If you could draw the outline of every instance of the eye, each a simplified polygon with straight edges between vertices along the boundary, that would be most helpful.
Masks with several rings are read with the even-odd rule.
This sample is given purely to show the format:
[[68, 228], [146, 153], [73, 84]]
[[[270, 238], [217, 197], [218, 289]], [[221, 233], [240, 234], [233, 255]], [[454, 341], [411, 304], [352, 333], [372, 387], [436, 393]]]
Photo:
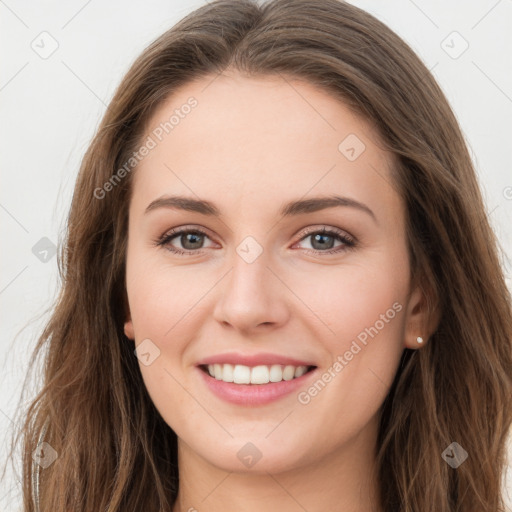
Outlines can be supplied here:
[[[185, 227], [171, 230], [158, 239], [154, 241], [155, 245], [160, 247], [164, 247], [171, 252], [180, 255], [189, 255], [200, 254], [203, 247], [204, 239], [209, 237], [204, 231], [198, 228], [193, 229]], [[356, 243], [355, 239], [339, 229], [324, 229], [313, 228], [309, 228], [304, 236], [300, 239], [299, 243], [309, 238], [311, 242], [312, 249], [306, 249], [306, 252], [310, 252], [316, 254], [326, 254], [339, 253], [355, 247]], [[173, 246], [172, 243], [176, 238], [180, 244], [181, 248]], [[333, 249], [336, 239], [341, 243], [337, 247]]]
[[[337, 229], [327, 229], [324, 227], [323, 229], [313, 228], [308, 229], [305, 236], [302, 237], [299, 243], [310, 238], [310, 244], [313, 249], [306, 249], [306, 252], [311, 252], [315, 254], [326, 254], [339, 253], [354, 248], [356, 244], [356, 240], [345, 232]], [[342, 242], [333, 250], [335, 240]]]
[[[155, 241], [155, 245], [164, 247], [171, 252], [182, 255], [191, 255], [198, 254], [198, 250], [202, 248], [204, 238], [209, 236], [205, 232], [197, 228], [192, 229], [182, 228], [178, 228], [166, 233], [159, 239]], [[177, 238], [182, 247], [181, 249], [173, 246], [171, 242]]]

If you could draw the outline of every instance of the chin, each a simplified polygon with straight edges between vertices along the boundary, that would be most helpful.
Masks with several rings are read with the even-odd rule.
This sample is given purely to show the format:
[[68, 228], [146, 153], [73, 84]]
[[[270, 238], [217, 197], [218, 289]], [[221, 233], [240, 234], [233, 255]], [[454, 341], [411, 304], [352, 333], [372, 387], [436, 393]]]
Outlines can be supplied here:
[[212, 441], [208, 440], [203, 443], [188, 444], [188, 448], [196, 452], [196, 454], [212, 465], [224, 471], [247, 474], [257, 474], [278, 473], [296, 469], [304, 465], [307, 461], [311, 462], [311, 445], [309, 444], [307, 454], [304, 450], [304, 442], [290, 443], [284, 443], [284, 436], [278, 436], [274, 439], [256, 436], [252, 437], [245, 436], [244, 438], [224, 438], [221, 443], [218, 437]]

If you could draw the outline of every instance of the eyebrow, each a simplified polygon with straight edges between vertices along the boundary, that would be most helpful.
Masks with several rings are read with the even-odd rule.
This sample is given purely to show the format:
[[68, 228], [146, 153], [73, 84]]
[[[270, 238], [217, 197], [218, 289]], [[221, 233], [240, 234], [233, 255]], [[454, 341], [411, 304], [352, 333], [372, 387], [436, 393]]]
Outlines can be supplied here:
[[[281, 216], [286, 217], [315, 212], [329, 208], [338, 207], [348, 207], [355, 208], [368, 214], [376, 223], [376, 217], [373, 211], [366, 205], [352, 198], [334, 195], [325, 197], [316, 197], [304, 200], [298, 200], [287, 203], [281, 208], [280, 212]], [[156, 199], [149, 204], [145, 210], [145, 214], [159, 208], [165, 208], [189, 211], [209, 216], [220, 217], [222, 213], [211, 201], [195, 199], [183, 196], [170, 196], [166, 195]]]

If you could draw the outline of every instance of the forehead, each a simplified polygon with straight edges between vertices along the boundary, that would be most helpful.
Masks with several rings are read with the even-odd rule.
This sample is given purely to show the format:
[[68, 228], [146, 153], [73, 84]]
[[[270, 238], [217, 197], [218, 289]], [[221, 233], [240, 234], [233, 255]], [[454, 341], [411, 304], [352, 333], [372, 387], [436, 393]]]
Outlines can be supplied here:
[[159, 106], [148, 123], [144, 140], [151, 138], [154, 146], [138, 165], [134, 178], [135, 194], [149, 198], [173, 191], [205, 197], [242, 198], [271, 202], [284, 194], [294, 198], [313, 193], [358, 193], [361, 199], [370, 192], [390, 188], [392, 155], [383, 150], [378, 134], [372, 126], [337, 99], [311, 84], [282, 76], [246, 77], [234, 73], [204, 77], [180, 87]]

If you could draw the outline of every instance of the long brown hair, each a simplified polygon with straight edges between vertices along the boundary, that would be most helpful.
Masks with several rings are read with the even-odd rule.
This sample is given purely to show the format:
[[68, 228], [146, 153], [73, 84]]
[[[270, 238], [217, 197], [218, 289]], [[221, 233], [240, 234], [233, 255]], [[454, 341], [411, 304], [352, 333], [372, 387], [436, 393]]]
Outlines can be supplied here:
[[[504, 511], [500, 482], [506, 466], [506, 441], [512, 419], [512, 329], [511, 298], [503, 277], [499, 244], [490, 226], [470, 156], [454, 114], [430, 72], [404, 41], [373, 16], [347, 3], [334, 0], [274, 0], [264, 3], [247, 0], [215, 0], [193, 12], [148, 46], [124, 77], [82, 162], [71, 205], [65, 239], [58, 254], [62, 287], [52, 315], [36, 346], [32, 360], [44, 355], [44, 385], [23, 416], [24, 424], [16, 439], [22, 436], [24, 511], [34, 511], [33, 452], [43, 438], [58, 454], [54, 463], [38, 472], [40, 511], [170, 511], [178, 491], [177, 438], [155, 409], [142, 380], [133, 345], [122, 333], [126, 302], [125, 267], [128, 210], [133, 172], [128, 170], [101, 198], [97, 193], [127, 161], [140, 144], [150, 116], [176, 88], [200, 77], [213, 76], [229, 67], [251, 76], [279, 75], [304, 80], [332, 94], [378, 128], [386, 149], [396, 156], [393, 182], [406, 204], [407, 234], [413, 282], [421, 283], [431, 308], [440, 311], [438, 327], [422, 350], [405, 349], [396, 378], [382, 407], [377, 456], [381, 504], [386, 512]], [[454, 440], [468, 452], [468, 459], [455, 470], [440, 455]]]

